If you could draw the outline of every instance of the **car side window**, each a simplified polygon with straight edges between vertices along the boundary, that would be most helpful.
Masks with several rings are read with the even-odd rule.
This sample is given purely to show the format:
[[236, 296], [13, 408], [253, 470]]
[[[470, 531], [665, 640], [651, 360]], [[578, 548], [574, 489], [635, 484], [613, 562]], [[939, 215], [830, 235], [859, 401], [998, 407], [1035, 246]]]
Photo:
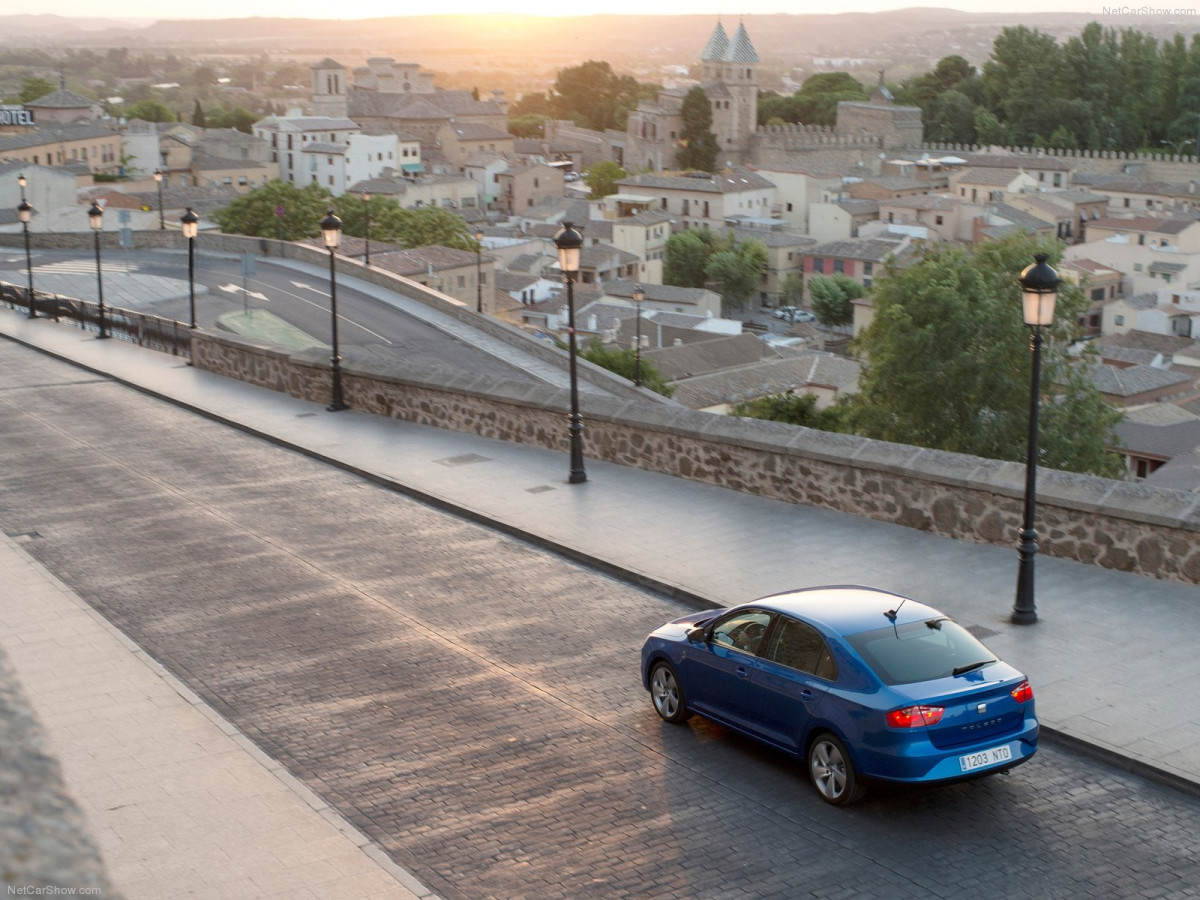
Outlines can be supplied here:
[[711, 631], [711, 641], [716, 644], [752, 654], [758, 655], [771, 619], [770, 613], [760, 610], [748, 610], [736, 614], [718, 622]]
[[782, 618], [775, 632], [766, 657], [787, 667], [831, 681], [836, 680], [837, 673], [836, 666], [825, 642], [817, 631], [807, 624], [794, 619]]

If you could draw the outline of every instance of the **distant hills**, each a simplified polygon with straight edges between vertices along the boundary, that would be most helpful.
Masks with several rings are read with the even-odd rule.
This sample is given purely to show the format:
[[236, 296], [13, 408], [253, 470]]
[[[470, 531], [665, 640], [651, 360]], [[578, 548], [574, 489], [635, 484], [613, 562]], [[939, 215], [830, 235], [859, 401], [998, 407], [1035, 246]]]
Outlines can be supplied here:
[[[607, 60], [624, 68], [646, 68], [666, 63], [693, 63], [717, 20], [712, 15], [642, 16], [599, 15], [568, 18], [510, 15], [444, 15], [330, 21], [296, 18], [184, 19], [151, 21], [30, 15], [0, 16], [0, 29], [9, 45], [78, 46], [84, 33], [90, 48], [120, 47], [242, 55], [255, 52], [344, 57], [349, 62], [371, 55], [388, 55], [434, 67], [507, 67], [520, 58], [539, 66], [573, 64], [589, 59]], [[978, 65], [988, 54], [993, 38], [1003, 27], [1023, 25], [1050, 33], [1061, 40], [1078, 33], [1090, 20], [1109, 27], [1132, 28], [1161, 37], [1200, 32], [1200, 17], [1107, 17], [1077, 13], [974, 13], [932, 8], [914, 8], [899, 11], [821, 15], [749, 15], [742, 18], [765, 65], [787, 69], [815, 56], [873, 58], [888, 66], [928, 66], [945, 55], [959, 53]]]

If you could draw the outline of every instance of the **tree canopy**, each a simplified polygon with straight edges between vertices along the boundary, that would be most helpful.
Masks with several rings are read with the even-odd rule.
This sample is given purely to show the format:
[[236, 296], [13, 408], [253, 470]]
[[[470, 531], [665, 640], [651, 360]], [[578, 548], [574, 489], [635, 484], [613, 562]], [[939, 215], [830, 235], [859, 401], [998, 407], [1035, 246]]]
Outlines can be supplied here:
[[837, 102], [867, 100], [868, 96], [862, 85], [846, 72], [816, 73], [806, 79], [799, 91], [789, 97], [767, 92], [760, 95], [758, 106], [758, 120], [761, 125], [773, 121], [833, 126], [836, 121]]
[[617, 193], [617, 182], [622, 179], [628, 177], [629, 173], [617, 163], [609, 160], [604, 160], [586, 168], [583, 177], [590, 190], [590, 199], [597, 199]]
[[708, 286], [721, 293], [725, 310], [741, 308], [750, 297], [761, 289], [762, 277], [768, 258], [766, 246], [757, 240], [739, 241], [731, 231], [717, 237], [707, 227], [673, 234], [665, 241], [664, 284], [696, 288]]
[[[923, 257], [903, 269], [890, 268], [871, 288], [875, 319], [852, 343], [863, 364], [858, 393], [844, 402], [845, 429], [869, 437], [997, 459], [1022, 461], [1026, 452], [1031, 359], [1028, 329], [1023, 323], [1016, 275], [1032, 262], [1034, 252], [1048, 252], [1053, 265], [1060, 253], [1059, 247], [1022, 235], [968, 249], [940, 244], [927, 248]], [[1055, 325], [1045, 330], [1039, 460], [1044, 467], [1112, 476], [1119, 470], [1119, 459], [1108, 452], [1112, 430], [1122, 415], [1105, 403], [1092, 382], [1088, 363], [1069, 358], [1065, 346], [1088, 302], [1081, 287], [1064, 281], [1060, 289]]]
[[692, 169], [710, 172], [716, 171], [716, 163], [720, 148], [716, 136], [711, 130], [713, 121], [710, 101], [702, 88], [698, 86], [690, 89], [684, 99], [681, 110], [682, 126], [680, 137], [680, 148], [677, 152], [677, 164], [682, 169]]
[[853, 321], [853, 308], [852, 301], [864, 296], [864, 288], [860, 283], [843, 274], [834, 274], [830, 276], [813, 276], [809, 282], [809, 289], [813, 311], [819, 322], [825, 325], [836, 326], [850, 325]]
[[[593, 339], [580, 353], [581, 357], [631, 381], [635, 380], [638, 366], [636, 351], [630, 348], [623, 348], [604, 344], [598, 340]], [[664, 380], [656, 367], [643, 357], [640, 363], [641, 386], [667, 397], [673, 396], [675, 388]]]
[[[293, 184], [279, 180], [275, 180], [238, 197], [225, 207], [214, 212], [213, 217], [223, 232], [273, 238], [294, 241], [316, 236], [320, 233], [319, 223], [332, 203], [332, 197], [327, 190], [313, 183], [297, 189]], [[277, 207], [284, 211], [282, 218], [276, 215]]]
[[[653, 95], [654, 86], [641, 85], [630, 75], [616, 75], [608, 62], [590, 60], [578, 65], [560, 70], [549, 97], [552, 112], [559, 118], [569, 119], [579, 126], [594, 130], [624, 129], [629, 111], [635, 108], [639, 99]], [[522, 107], [522, 113], [538, 111]]]

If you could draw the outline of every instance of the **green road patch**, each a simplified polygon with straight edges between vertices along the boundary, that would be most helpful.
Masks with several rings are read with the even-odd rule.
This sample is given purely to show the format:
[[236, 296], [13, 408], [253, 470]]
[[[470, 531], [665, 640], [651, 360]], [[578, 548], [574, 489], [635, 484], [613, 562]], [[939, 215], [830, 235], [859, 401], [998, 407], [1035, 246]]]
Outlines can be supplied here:
[[219, 316], [218, 325], [236, 334], [295, 351], [299, 351], [317, 347], [326, 347], [328, 344], [304, 332], [265, 310], [259, 309], [250, 309], [245, 311], [231, 312]]

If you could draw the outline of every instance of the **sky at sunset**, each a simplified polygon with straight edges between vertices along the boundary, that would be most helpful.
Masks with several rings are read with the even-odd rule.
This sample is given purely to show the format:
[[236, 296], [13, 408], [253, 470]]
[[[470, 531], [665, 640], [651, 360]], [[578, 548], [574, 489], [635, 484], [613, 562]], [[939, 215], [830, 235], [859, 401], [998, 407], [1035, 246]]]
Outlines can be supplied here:
[[[100, 5], [91, 0], [46, 0], [7, 12], [52, 14], [71, 17], [164, 18], [288, 17], [358, 19], [416, 14], [518, 13], [553, 16], [552, 8], [564, 9], [568, 4], [512, 0], [447, 0], [433, 5], [416, 4], [401, 6], [393, 0], [353, 0], [341, 4], [311, 0], [209, 0], [202, 4], [165, 5], [159, 0], [116, 0]], [[742, 14], [870, 12], [919, 6], [951, 8], [966, 11], [1042, 12], [1057, 11], [1092, 13], [1101, 19], [1106, 8], [1169, 10], [1175, 7], [1169, 3], [1140, 3], [1121, 6], [1121, 0], [957, 0], [952, 3], [923, 3], [901, 0], [828, 0], [824, 3], [801, 0], [742, 0], [736, 4], [725, 0], [671, 0], [650, 5], [641, 0], [605, 0], [596, 4], [573, 4], [573, 13], [640, 14], [686, 14], [715, 15], [732, 22]]]

